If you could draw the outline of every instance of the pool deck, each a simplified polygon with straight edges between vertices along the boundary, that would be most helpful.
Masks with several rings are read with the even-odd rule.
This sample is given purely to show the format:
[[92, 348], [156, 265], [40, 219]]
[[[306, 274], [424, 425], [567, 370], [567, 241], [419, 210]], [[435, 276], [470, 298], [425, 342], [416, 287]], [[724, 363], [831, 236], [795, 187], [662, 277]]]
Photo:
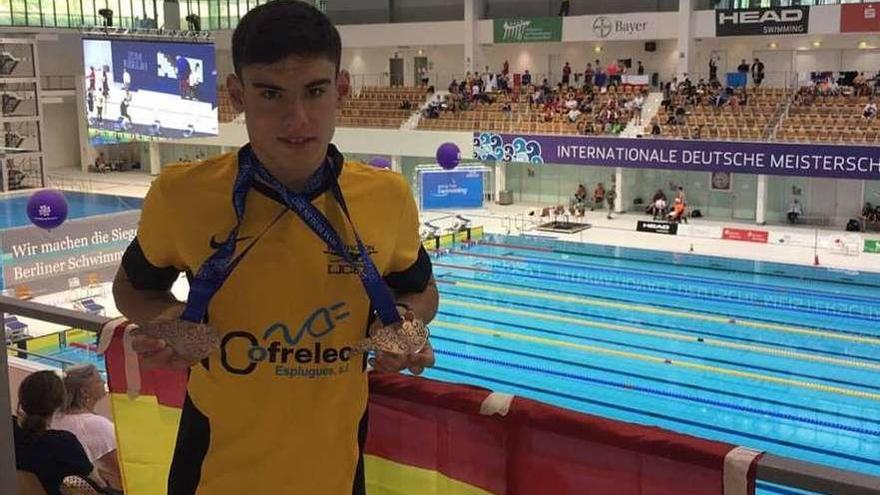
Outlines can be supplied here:
[[[491, 204], [482, 209], [461, 211], [464, 216], [472, 219], [475, 225], [483, 225], [489, 233], [515, 234], [523, 232], [530, 235], [539, 235], [574, 241], [677, 252], [685, 252], [734, 258], [797, 264], [813, 266], [817, 253], [821, 267], [880, 272], [880, 253], [862, 253], [860, 244], [854, 255], [845, 254], [834, 248], [834, 241], [855, 235], [865, 239], [880, 239], [880, 232], [862, 233], [848, 233], [839, 229], [817, 228], [810, 226], [773, 225], [759, 226], [750, 222], [694, 219], [675, 236], [639, 232], [635, 230], [637, 220], [651, 220], [650, 216], [631, 213], [615, 215], [613, 219], [606, 219], [606, 211], [587, 212], [585, 218], [572, 221], [587, 221], [593, 227], [578, 234], [551, 234], [533, 230], [537, 223], [551, 220], [539, 218], [541, 208], [550, 205], [520, 204], [505, 206]], [[109, 173], [105, 174], [85, 173], [77, 169], [54, 169], [50, 175], [69, 185], [85, 186], [90, 192], [144, 197], [154, 177], [142, 172]], [[716, 230], [724, 227], [754, 230], [768, 230], [772, 238], [784, 235], [806, 239], [817, 238], [819, 246], [814, 254], [813, 242], [790, 243], [786, 244], [774, 243], [761, 244], [706, 237], [707, 231]], [[456, 220], [447, 212], [432, 211], [423, 214], [423, 220], [441, 219], [436, 223], [443, 228], [453, 225]], [[529, 216], [529, 212], [535, 212], [535, 216]]]

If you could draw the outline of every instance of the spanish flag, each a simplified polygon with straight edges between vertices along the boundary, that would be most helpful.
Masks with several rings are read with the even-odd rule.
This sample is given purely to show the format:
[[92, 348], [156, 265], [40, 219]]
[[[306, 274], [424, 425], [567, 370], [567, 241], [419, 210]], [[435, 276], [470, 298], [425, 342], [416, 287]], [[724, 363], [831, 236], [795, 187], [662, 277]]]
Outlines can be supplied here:
[[[741, 447], [673, 433], [662, 429], [614, 421], [476, 387], [448, 383], [397, 374], [371, 374], [370, 379], [369, 421], [365, 460], [368, 495], [755, 495], [755, 468], [762, 453]], [[105, 355], [126, 495], [164, 495], [186, 386], [185, 372], [142, 371], [130, 345], [132, 325], [117, 319], [104, 329], [99, 347]]]

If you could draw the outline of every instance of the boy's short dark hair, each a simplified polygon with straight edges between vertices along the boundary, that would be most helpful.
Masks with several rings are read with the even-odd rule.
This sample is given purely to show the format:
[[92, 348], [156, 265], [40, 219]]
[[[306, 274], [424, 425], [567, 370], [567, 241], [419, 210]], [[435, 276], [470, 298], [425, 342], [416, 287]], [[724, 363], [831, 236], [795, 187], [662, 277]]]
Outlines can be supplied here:
[[241, 79], [243, 67], [253, 64], [272, 64], [291, 56], [307, 58], [324, 58], [334, 63], [338, 72], [341, 61], [341, 39], [338, 31], [326, 15], [311, 5], [298, 0], [271, 0], [252, 9], [241, 19], [233, 34], [232, 41], [232, 54], [235, 73]]

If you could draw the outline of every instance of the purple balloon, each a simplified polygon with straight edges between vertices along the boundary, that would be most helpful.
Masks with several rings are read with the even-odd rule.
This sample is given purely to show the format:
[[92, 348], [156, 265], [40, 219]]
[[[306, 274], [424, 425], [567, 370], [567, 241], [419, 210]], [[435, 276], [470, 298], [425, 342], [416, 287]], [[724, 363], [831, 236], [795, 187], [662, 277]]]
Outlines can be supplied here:
[[390, 160], [384, 157], [374, 157], [370, 159], [369, 164], [377, 168], [386, 169], [390, 169], [392, 164]]
[[68, 205], [62, 193], [56, 190], [45, 189], [34, 193], [29, 200], [27, 206], [27, 214], [32, 223], [37, 227], [49, 230], [56, 228], [66, 220], [68, 213]]
[[460, 150], [456, 144], [447, 141], [439, 146], [436, 153], [436, 158], [439, 165], [446, 170], [454, 169], [460, 163]]

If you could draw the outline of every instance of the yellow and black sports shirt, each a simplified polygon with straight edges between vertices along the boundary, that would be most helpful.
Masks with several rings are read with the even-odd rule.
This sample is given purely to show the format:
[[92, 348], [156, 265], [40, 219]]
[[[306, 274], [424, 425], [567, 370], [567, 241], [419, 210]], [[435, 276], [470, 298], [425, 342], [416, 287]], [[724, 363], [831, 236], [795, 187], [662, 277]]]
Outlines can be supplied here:
[[[367, 392], [364, 357], [351, 353], [351, 347], [364, 337], [370, 319], [368, 298], [354, 269], [335, 254], [291, 211], [260, 235], [285, 206], [272, 190], [256, 181], [248, 195], [243, 223], [237, 241], [236, 254], [257, 241], [210, 302], [207, 320], [221, 333], [221, 351], [192, 369], [169, 480], [169, 494], [269, 494], [338, 495], [363, 492], [362, 446], [365, 435]], [[167, 290], [179, 272], [197, 273], [199, 267], [226, 238], [236, 223], [231, 196], [238, 169], [236, 153], [217, 156], [201, 163], [169, 166], [154, 182], [145, 201], [138, 235], [123, 257], [123, 267], [136, 289]], [[421, 292], [431, 276], [430, 261], [420, 244], [417, 208], [405, 179], [398, 174], [357, 163], [345, 163], [333, 146], [328, 150], [354, 224], [374, 262], [390, 286], [398, 292]], [[313, 200], [340, 235], [354, 256], [358, 252], [354, 235], [332, 193], [326, 191]]]

